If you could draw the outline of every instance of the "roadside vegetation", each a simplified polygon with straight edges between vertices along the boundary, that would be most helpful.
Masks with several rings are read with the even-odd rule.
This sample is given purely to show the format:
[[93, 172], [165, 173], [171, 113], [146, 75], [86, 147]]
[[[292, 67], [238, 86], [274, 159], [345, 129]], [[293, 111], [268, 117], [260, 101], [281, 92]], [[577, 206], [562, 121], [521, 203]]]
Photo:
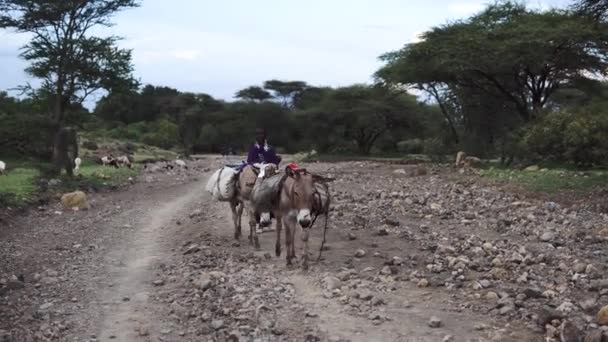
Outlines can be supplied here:
[[[189, 93], [161, 85], [142, 84], [134, 78], [131, 51], [117, 47], [117, 37], [95, 37], [93, 27], [109, 26], [114, 13], [141, 5], [135, 0], [85, 1], [86, 11], [73, 11], [71, 2], [55, 2], [47, 6], [31, 6], [15, 0], [0, 0], [0, 9], [10, 9], [0, 14], [0, 29], [32, 35], [21, 57], [31, 66], [25, 71], [42, 81], [40, 88], [22, 87], [23, 96], [0, 92], [0, 160], [7, 160], [9, 175], [0, 181], [0, 193], [5, 202], [25, 202], [32, 197], [37, 179], [59, 170], [50, 167], [55, 150], [60, 146], [56, 133], [67, 126], [77, 129], [81, 146], [80, 155], [86, 160], [81, 176], [103, 179], [92, 162], [104, 154], [128, 155], [136, 162], [173, 159], [180, 155], [234, 151], [242, 154], [250, 145], [255, 127], [265, 127], [278, 153], [298, 154], [304, 161], [371, 160], [396, 160], [414, 158], [436, 162], [451, 161], [458, 150], [485, 159], [498, 159], [501, 167], [486, 172], [486, 177], [519, 183], [541, 190], [554, 191], [561, 188], [591, 188], [605, 184], [602, 170], [576, 176], [578, 171], [563, 171], [559, 167], [530, 175], [516, 170], [539, 163], [554, 163], [570, 170], [608, 167], [608, 83], [602, 80], [608, 75], [608, 30], [605, 2], [579, 0], [561, 8], [533, 9], [517, 1], [498, 1], [468, 18], [429, 28], [414, 42], [379, 56], [383, 64], [374, 74], [374, 83], [334, 87], [310, 84], [302, 80], [270, 79], [237, 91], [234, 101], [219, 100], [205, 93]], [[92, 111], [81, 105], [91, 93], [102, 95]], [[416, 89], [421, 96], [411, 95], [406, 89]], [[76, 40], [64, 34], [76, 30]], [[99, 57], [94, 60], [85, 58], [89, 53]]]

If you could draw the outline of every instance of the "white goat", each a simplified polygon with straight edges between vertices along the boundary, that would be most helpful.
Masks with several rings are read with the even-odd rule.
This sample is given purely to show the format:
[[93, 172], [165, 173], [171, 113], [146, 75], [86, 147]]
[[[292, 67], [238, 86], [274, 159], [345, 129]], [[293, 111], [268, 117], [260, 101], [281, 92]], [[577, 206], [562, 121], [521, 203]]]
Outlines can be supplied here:
[[6, 170], [6, 163], [2, 161], [0, 161], [0, 175], [4, 174]]
[[129, 156], [124, 155], [117, 158], [117, 163], [120, 165], [124, 165], [130, 168], [132, 168], [132, 164], [128, 157]]
[[186, 162], [180, 159], [176, 159], [175, 162], [176, 165], [182, 168], [187, 168], [187, 166]]
[[82, 162], [81, 158], [77, 157], [78, 158], [75, 158], [74, 162], [75, 168], [74, 166], [74, 171], [78, 171]]

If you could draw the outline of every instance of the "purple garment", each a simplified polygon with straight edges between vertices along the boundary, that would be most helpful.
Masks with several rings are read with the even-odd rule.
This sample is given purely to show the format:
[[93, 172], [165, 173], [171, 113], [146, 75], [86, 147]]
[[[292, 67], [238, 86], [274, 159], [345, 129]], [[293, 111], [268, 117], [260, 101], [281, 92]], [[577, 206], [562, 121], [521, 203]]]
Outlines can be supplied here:
[[272, 163], [278, 165], [281, 161], [281, 157], [276, 154], [273, 148], [266, 144], [263, 147], [257, 144], [253, 144], [249, 151], [247, 160], [247, 164], [264, 163]]

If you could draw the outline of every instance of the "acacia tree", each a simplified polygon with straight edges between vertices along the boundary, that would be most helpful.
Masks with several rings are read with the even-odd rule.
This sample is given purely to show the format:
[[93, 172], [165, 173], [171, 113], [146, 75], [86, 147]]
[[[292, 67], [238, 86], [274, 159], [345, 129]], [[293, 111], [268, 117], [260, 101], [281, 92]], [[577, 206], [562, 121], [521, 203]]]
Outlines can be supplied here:
[[572, 12], [562, 10], [532, 11], [517, 3], [505, 2], [490, 6], [483, 12], [468, 19], [434, 28], [424, 34], [421, 42], [406, 45], [403, 49], [381, 56], [387, 64], [376, 74], [382, 81], [389, 84], [416, 86], [433, 91], [437, 89], [451, 92], [454, 86], [472, 88], [482, 91], [488, 96], [494, 96], [511, 103], [524, 122], [533, 121], [558, 88], [568, 81], [585, 73], [605, 75], [608, 65], [608, 31], [604, 24], [598, 24]]
[[[120, 88], [134, 88], [136, 84], [132, 77], [131, 52], [117, 47], [116, 43], [119, 38], [115, 36], [102, 38], [89, 35], [92, 28], [100, 26], [111, 27], [110, 18], [120, 10], [138, 6], [137, 0], [0, 0], [0, 28], [13, 29], [19, 33], [28, 33], [32, 35], [31, 41], [23, 47], [21, 57], [31, 64], [26, 70], [31, 75], [42, 80], [44, 88], [53, 90], [50, 99], [53, 103], [51, 121], [57, 132], [66, 124], [66, 110], [72, 102], [82, 103], [91, 93], [101, 89], [110, 91]], [[54, 141], [54, 149], [59, 143]]]
[[581, 0], [576, 2], [573, 7], [578, 13], [589, 16], [596, 20], [606, 20], [608, 15], [608, 0]]
[[251, 86], [241, 90], [236, 93], [236, 98], [248, 101], [260, 102], [265, 101], [272, 98], [272, 94], [261, 87], [257, 86]]
[[306, 90], [308, 86], [306, 82], [300, 81], [291, 81], [269, 80], [264, 83], [264, 89], [272, 92], [275, 98], [280, 98], [281, 102], [284, 107], [290, 107], [293, 103], [293, 99], [300, 93]]
[[349, 86], [351, 87], [338, 88], [330, 91], [326, 90], [325, 95], [317, 107], [309, 109], [304, 113], [299, 115], [298, 119], [306, 123], [310, 130], [309, 134], [314, 137], [323, 136], [323, 139], [316, 139], [320, 150], [326, 150], [329, 146], [322, 142], [329, 141], [336, 143], [341, 139], [355, 144], [358, 152], [362, 154], [369, 154], [378, 140], [392, 128], [400, 127], [413, 130], [416, 125], [416, 115], [420, 110], [414, 96], [397, 92], [379, 86], [373, 87], [362, 85]]

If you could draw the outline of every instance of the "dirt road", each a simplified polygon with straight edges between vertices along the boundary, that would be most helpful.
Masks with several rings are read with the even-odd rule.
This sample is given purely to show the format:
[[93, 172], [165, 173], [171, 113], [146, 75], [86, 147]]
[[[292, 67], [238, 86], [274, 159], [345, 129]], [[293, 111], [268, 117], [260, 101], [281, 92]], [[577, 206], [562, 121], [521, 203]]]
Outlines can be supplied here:
[[[559, 337], [559, 326], [566, 318], [583, 331], [594, 331], [597, 327], [588, 317], [608, 301], [607, 292], [592, 283], [604, 279], [605, 242], [596, 234], [608, 221], [605, 215], [523, 199], [465, 178], [454, 179], [440, 172], [413, 177], [398, 167], [366, 163], [318, 164], [310, 167], [338, 178], [332, 189], [335, 197], [325, 258], [305, 272], [296, 267], [288, 270], [283, 259], [273, 256], [275, 233], [270, 231], [261, 235], [262, 250], [255, 251], [244, 238], [238, 243], [234, 241], [228, 204], [213, 202], [203, 190], [205, 180], [220, 161], [209, 159], [193, 163], [188, 170], [147, 170], [135, 185], [116, 192], [91, 194], [92, 210], [69, 213], [54, 205], [22, 214], [0, 229], [0, 341], [58, 340], [63, 341], [528, 341]], [[560, 312], [562, 320], [553, 322], [555, 331], [538, 323], [546, 310]], [[321, 235], [318, 229], [312, 235], [313, 251], [317, 250]]]

